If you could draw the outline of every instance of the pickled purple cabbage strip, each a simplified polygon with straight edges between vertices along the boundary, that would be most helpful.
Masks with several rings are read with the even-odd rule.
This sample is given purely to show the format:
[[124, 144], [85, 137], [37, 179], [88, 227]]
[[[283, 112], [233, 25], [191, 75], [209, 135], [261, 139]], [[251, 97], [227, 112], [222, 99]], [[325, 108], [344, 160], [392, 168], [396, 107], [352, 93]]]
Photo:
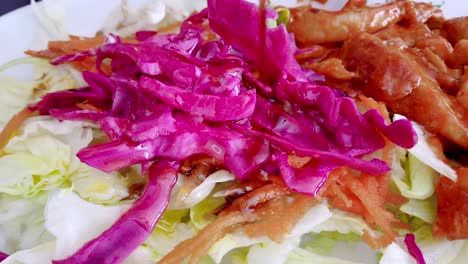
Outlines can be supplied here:
[[0, 252], [0, 261], [2, 261], [9, 257], [9, 255], [2, 252]]
[[177, 164], [171, 163], [165, 160], [158, 160], [149, 169], [148, 175], [149, 179], [145, 190], [139, 199], [135, 201], [131, 208], [123, 215], [106, 231], [96, 238], [88, 242], [76, 253], [66, 259], [53, 261], [54, 264], [67, 263], [97, 263], [104, 264], [119, 263], [124, 260], [149, 237], [168, 204], [171, 191], [177, 179]]
[[[283, 24], [273, 29], [266, 29], [266, 36], [264, 50], [261, 49], [260, 32], [260, 17], [258, 8], [255, 4], [244, 1], [208, 0], [208, 14], [210, 25], [213, 31], [220, 35], [223, 40], [242, 52], [257, 65], [265, 65], [263, 71], [265, 76], [272, 80], [277, 80], [282, 76], [283, 71], [295, 77], [302, 77], [301, 73], [302, 71], [295, 59], [294, 55], [297, 49], [295, 44], [293, 35], [288, 32]], [[262, 56], [263, 51], [268, 56]], [[267, 10], [267, 14], [272, 10]]]
[[157, 80], [145, 77], [140, 78], [140, 87], [146, 90], [174, 108], [182, 110], [193, 115], [201, 116], [204, 120], [223, 121], [232, 121], [242, 119], [251, 116], [255, 109], [256, 95], [254, 90], [245, 91], [245, 93], [235, 96], [224, 96], [226, 97], [194, 93], [186, 91], [176, 86], [167, 85]]
[[423, 255], [421, 250], [416, 243], [414, 234], [409, 233], [405, 235], [404, 241], [407, 247], [408, 251], [415, 259], [418, 264], [424, 264], [426, 263]]

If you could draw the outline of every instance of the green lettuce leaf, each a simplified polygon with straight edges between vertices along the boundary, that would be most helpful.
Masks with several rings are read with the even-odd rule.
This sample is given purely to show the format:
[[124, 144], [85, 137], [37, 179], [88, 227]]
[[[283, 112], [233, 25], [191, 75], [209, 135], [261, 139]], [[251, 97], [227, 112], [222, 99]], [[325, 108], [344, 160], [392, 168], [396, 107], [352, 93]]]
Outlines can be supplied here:
[[460, 249], [460, 253], [458, 254], [456, 258], [451, 261], [451, 264], [462, 264], [466, 263], [466, 262], [468, 258], [468, 241], [465, 240], [463, 247]]
[[336, 210], [332, 209], [332, 216], [326, 221], [320, 224], [313, 228], [312, 232], [319, 233], [324, 231], [337, 232], [343, 234], [355, 234], [361, 236], [366, 229], [369, 233], [373, 234], [374, 232], [361, 217], [355, 216], [340, 210]]
[[199, 203], [209, 196], [213, 191], [218, 183], [222, 183], [229, 182], [235, 180], [235, 176], [231, 173], [225, 170], [218, 170], [207, 177], [202, 183], [192, 190], [192, 191], [182, 202], [181, 208], [191, 208]]
[[[432, 149], [426, 139], [431, 135], [425, 131], [423, 127], [416, 123], [412, 122], [413, 127], [418, 137], [418, 141], [416, 145], [412, 148], [408, 150], [410, 153], [420, 161], [429, 166], [439, 173], [439, 174], [449, 178], [453, 181], [457, 182], [457, 175], [455, 171], [448, 165], [443, 161], [439, 159]], [[406, 117], [396, 114], [394, 116], [394, 120], [406, 119]], [[415, 197], [409, 197], [412, 198], [417, 198]]]
[[34, 247], [53, 238], [53, 236], [45, 229], [44, 224], [45, 220], [43, 214], [46, 202], [46, 197], [37, 197], [33, 200], [12, 196], [4, 194], [0, 194], [0, 251], [10, 253]]
[[174, 233], [177, 229], [178, 224], [180, 224], [184, 218], [188, 217], [189, 213], [189, 209], [184, 209], [180, 210], [166, 210], [157, 225], [155, 231], [159, 233], [161, 233], [167, 235], [171, 233]]
[[2, 264], [40, 264], [51, 263], [54, 255], [55, 245], [55, 241], [50, 241], [29, 249], [27, 249], [16, 252], [3, 261], [2, 260]]
[[441, 239], [435, 240], [418, 240], [418, 244], [424, 256], [426, 263], [450, 263], [457, 258], [457, 256], [461, 253], [464, 246], [466, 240], [456, 240], [450, 241], [445, 239]]
[[409, 199], [409, 201], [401, 206], [400, 209], [403, 212], [409, 215], [417, 217], [425, 222], [430, 224], [434, 223], [437, 208], [435, 196], [431, 196], [430, 198], [423, 200], [413, 199]]
[[[213, 259], [215, 263], [221, 263], [222, 259], [232, 250], [247, 247], [255, 244], [268, 242], [270, 240], [266, 237], [258, 237], [250, 238], [243, 232], [239, 229], [229, 234], [227, 234], [221, 239], [212, 245], [207, 254]], [[240, 259], [244, 258], [247, 263], [247, 256], [248, 252], [242, 257], [242, 253], [239, 257]]]
[[15, 78], [6, 76], [0, 74], [0, 81], [1, 85], [0, 92], [0, 129], [2, 129], [11, 118], [22, 109], [26, 106], [33, 93], [34, 84], [26, 82], [21, 81]]
[[[0, 66], [0, 97], [0, 129], [2, 129], [9, 120], [29, 103], [33, 102], [48, 92], [70, 89], [72, 87], [78, 87], [86, 85], [79, 71], [67, 65], [52, 66], [47, 59], [43, 59], [26, 57], [14, 60]], [[21, 76], [14, 76], [14, 74], [7, 75], [4, 71], [19, 65], [29, 65], [33, 66], [33, 80], [25, 80], [15, 77], [23, 77], [24, 68], [20, 68]]]
[[357, 262], [354, 262], [345, 260], [338, 258], [317, 254], [307, 250], [300, 248], [296, 248], [298, 249], [293, 250], [289, 256], [286, 262], [286, 264], [306, 264], [310, 263], [319, 264], [357, 264]]
[[196, 235], [198, 231], [194, 226], [189, 223], [179, 223], [174, 227], [174, 231], [169, 233], [167, 232], [161, 232], [160, 230], [156, 229], [144, 243], [154, 251], [155, 261], [159, 261], [160, 259], [171, 251], [181, 242]]
[[56, 247], [54, 257], [57, 259], [62, 259], [74, 253], [88, 241], [96, 237], [106, 230], [125, 212], [130, 208], [131, 204], [124, 204], [116, 206], [106, 206], [94, 204], [86, 201], [70, 190], [63, 190], [51, 192], [48, 199], [45, 212], [45, 226], [49, 232], [55, 236], [56, 242]]
[[332, 251], [335, 247], [338, 241], [345, 241], [349, 242], [354, 241], [360, 241], [362, 237], [354, 233], [349, 233], [345, 234], [335, 231], [329, 232], [331, 231], [324, 231], [320, 233], [310, 233], [306, 235], [303, 239], [302, 247], [311, 252], [322, 255], [331, 255]]
[[190, 218], [192, 223], [196, 228], [200, 230], [210, 223], [216, 219], [216, 215], [214, 213], [216, 209], [217, 209], [225, 203], [224, 197], [218, 197], [208, 196], [207, 198], [190, 209]]
[[409, 152], [407, 159], [403, 161], [404, 166], [406, 173], [406, 178], [401, 179], [393, 175], [392, 180], [395, 184], [402, 195], [408, 198], [417, 199], [425, 199], [431, 196], [434, 192], [434, 184], [435, 180], [439, 177], [439, 173], [433, 169], [429, 166], [422, 162]]
[[81, 247], [88, 241], [96, 237], [111, 226], [123, 213], [129, 209], [130, 205], [108, 206], [98, 205], [85, 201], [69, 189], [65, 190], [55, 191], [49, 193], [44, 212], [38, 217], [45, 219], [45, 223], [41, 223], [41, 226], [45, 226], [47, 234], [50, 234], [45, 242], [36, 246], [21, 250], [13, 254], [2, 263], [23, 263], [27, 264], [34, 263], [40, 264], [47, 263], [51, 263], [53, 259], [62, 259], [72, 254]]
[[70, 179], [73, 186], [73, 190], [77, 192], [81, 197], [88, 201], [98, 204], [116, 204], [129, 195], [126, 178], [117, 173], [106, 173], [91, 167], [83, 163], [82, 163], [78, 169], [71, 175]]
[[50, 117], [43, 117], [41, 116], [28, 119], [20, 130], [18, 135], [12, 138], [3, 150], [4, 155], [0, 157], [0, 193], [4, 193], [26, 197], [33, 197], [43, 192], [62, 187], [71, 187], [70, 177], [77, 171], [81, 163], [75, 155], [78, 150], [88, 145], [92, 138], [92, 129], [84, 122], [77, 122], [65, 121], [61, 122]]
[[306, 213], [297, 223], [281, 244], [277, 244], [266, 237], [258, 237], [250, 238], [240, 230], [236, 230], [230, 234], [228, 234], [218, 241], [209, 249], [208, 254], [216, 263], [221, 263], [224, 256], [228, 254], [231, 250], [246, 247], [250, 247], [246, 258], [248, 263], [284, 263], [291, 251], [299, 247], [303, 235], [312, 231], [315, 227], [328, 220], [332, 215], [326, 204], [322, 203], [316, 205], [310, 209]]
[[416, 260], [404, 249], [397, 244], [397, 243], [394, 242], [388, 246], [383, 250], [383, 254], [381, 259], [380, 260], [379, 264], [392, 264], [396, 263], [407, 264], [416, 264]]

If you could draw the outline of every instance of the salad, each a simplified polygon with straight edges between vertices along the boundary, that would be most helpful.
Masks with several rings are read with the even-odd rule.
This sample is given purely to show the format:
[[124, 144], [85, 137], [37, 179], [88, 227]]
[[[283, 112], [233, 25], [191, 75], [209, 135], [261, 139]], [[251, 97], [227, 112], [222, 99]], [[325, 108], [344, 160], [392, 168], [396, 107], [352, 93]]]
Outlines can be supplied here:
[[[0, 67], [2, 72], [22, 64], [34, 65], [36, 79], [30, 83], [0, 73], [1, 83], [0, 184], [0, 262], [5, 263], [384, 263], [462, 263], [468, 251], [468, 227], [466, 150], [468, 117], [465, 102], [467, 90], [465, 18], [446, 20], [439, 9], [429, 4], [398, 1], [375, 7], [366, 6], [366, 1], [349, 1], [341, 11], [332, 12], [303, 7], [283, 7], [292, 1], [268, 1], [222, 0], [193, 1], [185, 11], [178, 2], [153, 0], [140, 10], [132, 10], [129, 1], [124, 1], [102, 30], [93, 37], [70, 36], [61, 27], [59, 7], [49, 0], [42, 5], [31, 2], [37, 16], [52, 37], [46, 49], [25, 51], [28, 57], [15, 60]], [[418, 41], [407, 36], [422, 36]], [[372, 51], [383, 56], [369, 56]]]

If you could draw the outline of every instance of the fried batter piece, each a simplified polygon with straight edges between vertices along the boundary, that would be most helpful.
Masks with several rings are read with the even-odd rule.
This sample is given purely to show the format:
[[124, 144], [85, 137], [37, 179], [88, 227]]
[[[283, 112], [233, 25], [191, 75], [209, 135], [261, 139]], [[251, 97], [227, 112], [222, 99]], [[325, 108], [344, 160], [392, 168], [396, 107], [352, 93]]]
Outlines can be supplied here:
[[[445, 157], [444, 153], [452, 154], [451, 158], [466, 167], [466, 153], [468, 149], [468, 16], [446, 20], [440, 10], [429, 4], [415, 3], [408, 1], [398, 1], [374, 7], [363, 6], [361, 0], [356, 0], [348, 3], [341, 11], [335, 12], [323, 11], [305, 7], [291, 9], [291, 19], [287, 29], [293, 32], [301, 49], [299, 62], [304, 67], [325, 75], [325, 82], [330, 86], [342, 90], [352, 97], [360, 98], [363, 94], [383, 103], [393, 112], [404, 115], [424, 126], [426, 130], [432, 132], [439, 145], [440, 156]], [[438, 205], [436, 222], [433, 231], [434, 235], [454, 239], [468, 239], [468, 188], [468, 168], [457, 168], [458, 179], [456, 183], [443, 176], [436, 185], [436, 193]], [[345, 209], [351, 207], [348, 200], [340, 198]], [[345, 197], [345, 193], [335, 187], [331, 189]], [[320, 51], [314, 53], [307, 50]]]
[[355, 5], [349, 5], [344, 9], [338, 12], [331, 12], [312, 8], [308, 6], [303, 6], [291, 9], [291, 21], [288, 25], [288, 30], [294, 33], [297, 41], [302, 44], [312, 44], [344, 41], [352, 35], [359, 32], [363, 32], [374, 33], [380, 30], [403, 20], [424, 22], [431, 18], [438, 18], [442, 16], [441, 11], [430, 4], [424, 3], [415, 3], [407, 1], [398, 1], [374, 7], [370, 7], [366, 6], [357, 8]]
[[397, 1], [382, 5], [370, 7], [359, 4], [348, 4], [341, 11], [333, 12], [313, 9], [308, 6], [291, 9], [291, 21], [287, 28], [294, 33], [297, 41], [306, 51], [310, 47], [322, 47], [322, 57], [312, 56], [301, 58], [300, 63], [304, 67], [325, 75], [327, 84], [347, 92], [352, 97], [361, 93], [383, 102], [394, 112], [404, 115], [421, 124], [429, 131], [448, 139], [460, 147], [468, 150], [468, 89], [467, 85], [468, 41], [468, 17], [446, 20], [439, 9], [427, 3], [414, 3], [410, 1]]
[[445, 177], [441, 177], [436, 187], [436, 193], [438, 205], [437, 206], [437, 216], [433, 232], [435, 236], [442, 236], [446, 235], [449, 239], [468, 239], [468, 168], [460, 168], [457, 170], [458, 178], [457, 184]]
[[366, 33], [356, 34], [345, 42], [340, 54], [346, 67], [349, 71], [357, 73], [360, 89], [365, 94], [384, 102], [393, 111], [404, 115], [415, 121], [424, 125], [431, 132], [442, 135], [463, 147], [468, 149], [468, 125], [464, 109], [450, 96], [444, 93], [437, 84], [420, 65], [405, 52], [393, 46], [391, 42], [386, 43], [377, 37]]
[[455, 45], [457, 42], [463, 39], [468, 39], [468, 16], [463, 16], [465, 17], [461, 17], [448, 20], [443, 23], [442, 30], [442, 35], [448, 39], [451, 43]]

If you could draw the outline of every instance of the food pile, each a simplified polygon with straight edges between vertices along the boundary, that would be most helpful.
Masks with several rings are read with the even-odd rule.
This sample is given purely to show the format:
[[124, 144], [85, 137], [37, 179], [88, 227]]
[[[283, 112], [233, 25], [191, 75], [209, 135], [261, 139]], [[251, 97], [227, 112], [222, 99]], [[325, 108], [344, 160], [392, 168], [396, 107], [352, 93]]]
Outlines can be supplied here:
[[[14, 161], [34, 163], [23, 174], [33, 179], [0, 185], [0, 193], [32, 199], [46, 195], [45, 233], [57, 238], [42, 237], [37, 241], [50, 241], [37, 246], [57, 263], [119, 263], [124, 261], [170, 263], [220, 263], [227, 260], [254, 263], [258, 261], [305, 263], [311, 259], [335, 262], [344, 260], [316, 251], [327, 247], [324, 241], [363, 241], [374, 250], [383, 250], [382, 264], [394, 257], [424, 263], [429, 248], [450, 245], [462, 252], [464, 241], [453, 243], [447, 239], [467, 239], [467, 230], [465, 149], [468, 145], [466, 103], [467, 86], [465, 41], [459, 29], [466, 19], [445, 20], [438, 9], [428, 4], [401, 1], [368, 8], [363, 1], [350, 1], [342, 11], [331, 12], [302, 7], [288, 9], [260, 6], [241, 0], [209, 0], [207, 8], [193, 14], [180, 23], [153, 31], [139, 31], [131, 35], [100, 34], [92, 38], [72, 36], [67, 41], [50, 41], [47, 50], [25, 52], [39, 60], [46, 59], [56, 69], [79, 71], [85, 83], [80, 88], [55, 89], [39, 86], [33, 90], [29, 104], [6, 124], [0, 136], [3, 164]], [[106, 224], [96, 217], [96, 229], [85, 238], [77, 234], [76, 243], [60, 244], [69, 238], [57, 223], [64, 200], [85, 211], [114, 210]], [[44, 156], [29, 138], [72, 147], [63, 156], [71, 158], [47, 163], [51, 170], [33, 170], [40, 162], [36, 156]], [[430, 243], [425, 249], [424, 240]]]
[[[366, 1], [350, 1], [344, 9], [338, 12], [330, 12], [301, 7], [291, 10], [291, 22], [288, 27], [303, 48], [304, 52], [296, 56], [304, 67], [326, 75], [326, 85], [337, 88], [354, 97], [367, 96], [384, 103], [391, 112], [403, 115], [420, 124], [428, 131], [436, 135], [430, 139], [433, 148], [436, 148], [440, 158], [448, 162], [444, 153], [457, 162], [459, 180], [457, 185], [442, 177], [438, 186], [437, 197], [440, 204], [447, 204], [438, 208], [438, 217], [434, 231], [440, 235], [446, 235], [454, 239], [468, 237], [467, 229], [468, 223], [466, 204], [466, 188], [463, 188], [466, 176], [466, 163], [468, 144], [468, 75], [467, 69], [468, 59], [468, 17], [462, 17], [446, 20], [440, 10], [430, 4], [399, 1], [375, 7], [363, 6]], [[462, 199], [452, 199], [455, 195]]]

